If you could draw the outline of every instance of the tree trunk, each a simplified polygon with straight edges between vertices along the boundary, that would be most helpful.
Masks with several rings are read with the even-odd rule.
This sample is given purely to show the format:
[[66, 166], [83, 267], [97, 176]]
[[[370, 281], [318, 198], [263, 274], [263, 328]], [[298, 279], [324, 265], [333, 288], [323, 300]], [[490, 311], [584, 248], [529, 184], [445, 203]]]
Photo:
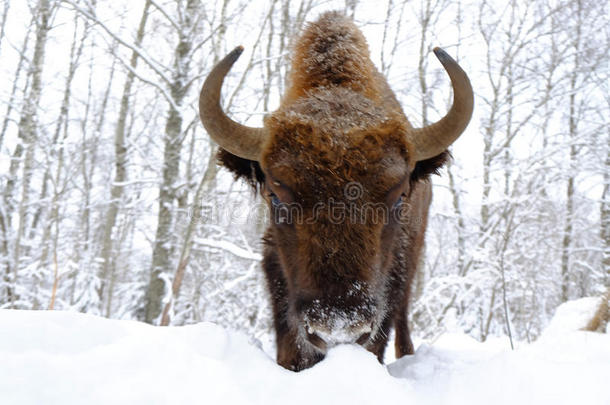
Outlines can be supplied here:
[[[4, 8], [2, 14], [2, 21], [0, 27], [0, 50], [1, 52], [1, 45], [5, 35], [5, 28], [9, 9], [10, 1], [6, 0], [4, 6]], [[0, 52], [0, 57], [1, 57], [1, 53]]]
[[602, 264], [602, 270], [605, 274], [605, 285], [606, 289], [610, 289], [610, 145], [610, 127], [608, 130], [608, 141], [606, 145], [606, 156], [604, 168], [604, 182], [601, 200], [600, 214], [601, 224], [600, 231], [603, 251]]
[[[2, 194], [3, 206], [0, 210], [0, 230], [1, 234], [0, 245], [0, 270], [5, 287], [7, 301], [13, 302], [13, 289], [10, 287], [12, 274], [10, 240], [12, 239], [11, 230], [11, 217], [13, 198], [14, 180], [17, 174], [19, 158], [12, 159], [6, 186]], [[14, 77], [13, 84], [0, 134], [0, 151], [2, 148], [3, 142], [8, 126], [16, 99], [17, 89], [21, 74], [24, 69], [24, 62], [26, 62], [26, 53], [31, 31], [32, 21], [27, 31], [20, 51], [20, 55], [16, 70]], [[25, 95], [29, 86], [29, 81], [27, 81], [23, 91]], [[22, 151], [20, 148], [16, 148], [15, 152]]]
[[447, 166], [447, 170], [449, 182], [449, 187], [452, 197], [453, 210], [457, 220], [456, 228], [457, 236], [457, 245], [458, 250], [457, 255], [457, 271], [460, 276], [465, 276], [466, 274], [465, 262], [466, 250], [465, 234], [466, 230], [464, 216], [461, 207], [459, 190], [457, 188], [453, 172], [453, 163], [449, 162]]
[[[174, 275], [172, 286], [172, 299], [165, 304], [160, 324], [162, 326], [168, 326], [170, 321], [169, 313], [172, 305], [178, 299], [182, 282], [189, 260], [196, 228], [199, 223], [195, 214], [188, 223], [180, 256], [178, 261], [178, 265]], [[217, 170], [216, 157], [216, 153], [217, 149], [214, 144], [210, 144], [210, 154], [207, 167], [204, 175], [198, 187], [192, 203], [193, 207], [198, 207], [201, 202], [204, 198], [214, 187]], [[198, 208], [194, 208], [195, 212], [199, 212]]]
[[[34, 54], [31, 61], [30, 73], [32, 80], [30, 90], [25, 98], [19, 124], [18, 137], [21, 141], [17, 146], [9, 170], [10, 175], [5, 191], [5, 201], [13, 199], [13, 194], [16, 181], [15, 177], [20, 160], [25, 151], [24, 163], [22, 173], [21, 196], [18, 213], [18, 224], [14, 242], [13, 259], [13, 283], [17, 283], [21, 250], [21, 241], [25, 232], [27, 211], [29, 201], [30, 185], [34, 155], [34, 149], [37, 139], [37, 109], [40, 101], [42, 88], [42, 70], [44, 65], [45, 49], [47, 37], [50, 28], [50, 18], [53, 11], [49, 0], [40, 0], [37, 7], [38, 16], [35, 47]], [[7, 218], [11, 213], [13, 204], [6, 204]], [[13, 308], [16, 298], [13, 293], [12, 298]]]
[[[78, 67], [84, 44], [88, 31], [85, 29], [81, 37], [77, 38], [78, 26], [78, 19], [75, 15], [74, 28], [74, 34], [70, 54], [70, 61], [64, 89], [64, 93], [51, 145], [50, 157], [48, 166], [46, 167], [42, 183], [42, 190], [39, 196], [38, 206], [33, 216], [30, 232], [30, 237], [34, 237], [36, 229], [43, 214], [46, 209], [48, 204], [43, 201], [47, 198], [48, 189], [48, 185], [52, 178], [52, 163], [57, 161], [57, 167], [53, 183], [56, 188], [52, 203], [50, 206], [51, 218], [44, 228], [42, 242], [41, 241], [42, 250], [39, 267], [43, 267], [47, 265], [49, 242], [52, 229], [51, 223], [57, 219], [57, 189], [59, 185], [58, 181], [61, 174], [63, 162], [64, 142], [68, 134], [68, 120], [71, 97], [71, 85]], [[59, 137], [63, 134], [61, 142]], [[59, 151], [56, 150], [59, 143]]]
[[581, 30], [582, 10], [581, 0], [577, 0], [577, 18], [576, 29], [573, 46], [574, 56], [574, 63], [570, 77], [569, 118], [569, 154], [568, 161], [566, 165], [567, 169], [566, 206], [564, 227], [563, 232], [561, 262], [561, 302], [566, 302], [569, 298], [569, 282], [570, 260], [570, 253], [572, 242], [572, 236], [574, 216], [574, 206], [575, 174], [574, 165], [577, 155], [576, 145], [577, 127], [576, 94], [578, 77], [580, 73]]
[[[115, 227], [123, 193], [124, 183], [127, 178], [126, 170], [127, 148], [125, 143], [126, 133], [126, 125], [132, 88], [135, 78], [134, 72], [137, 66], [139, 53], [134, 50], [131, 55], [130, 68], [124, 86], [120, 105], [120, 109], [115, 130], [114, 144], [115, 154], [115, 171], [110, 193], [110, 202], [105, 216], [105, 220], [102, 243], [101, 258], [103, 262], [99, 275], [100, 282], [98, 292], [101, 307], [106, 300], [106, 317], [110, 316], [115, 274], [114, 261], [112, 257], [113, 245], [113, 231]], [[148, 18], [151, 1], [146, 0], [136, 36], [135, 46], [139, 48], [144, 38], [146, 22]]]
[[183, 84], [187, 82], [192, 44], [190, 36], [186, 36], [192, 29], [192, 23], [196, 20], [198, 0], [187, 0], [186, 11], [183, 15], [182, 28], [178, 33], [179, 37], [175, 51], [174, 72], [172, 78], [172, 83], [169, 90], [174, 103], [170, 107], [165, 129], [164, 155], [162, 181], [159, 192], [158, 215], [157, 227], [152, 257], [150, 281], [145, 296], [145, 305], [144, 322], [153, 323], [161, 314], [165, 283], [162, 277], [163, 274], [167, 275], [172, 267], [175, 245], [173, 239], [174, 216], [173, 205], [177, 198], [176, 183], [179, 178], [179, 166], [181, 158], [181, 150], [183, 141], [182, 126], [183, 119], [181, 113], [176, 108], [181, 106], [185, 95], [188, 88]]
[[[31, 32], [31, 28], [34, 24], [36, 17], [33, 16], [24, 38], [19, 54], [19, 59], [14, 76], [12, 88], [4, 117], [4, 119], [0, 133], [0, 150], [2, 149], [3, 141], [10, 121], [11, 121], [10, 117], [14, 107], [15, 100], [18, 85], [24, 65], [24, 62], [27, 62], [27, 51]], [[26, 94], [29, 84], [26, 80], [26, 85], [22, 92]], [[7, 8], [9, 3], [7, 1]]]

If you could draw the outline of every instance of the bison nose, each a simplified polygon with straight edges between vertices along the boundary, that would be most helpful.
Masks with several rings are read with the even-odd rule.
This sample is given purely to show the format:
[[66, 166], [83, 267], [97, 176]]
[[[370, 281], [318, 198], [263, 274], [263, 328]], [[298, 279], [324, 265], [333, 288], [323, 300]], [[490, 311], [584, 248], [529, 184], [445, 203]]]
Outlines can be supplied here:
[[358, 325], [356, 326], [348, 325], [341, 327], [334, 327], [330, 328], [323, 325], [319, 325], [308, 322], [306, 326], [307, 338], [312, 344], [322, 350], [325, 350], [330, 347], [340, 344], [356, 343], [359, 344], [364, 345], [370, 338], [372, 330], [371, 325], [367, 324]]

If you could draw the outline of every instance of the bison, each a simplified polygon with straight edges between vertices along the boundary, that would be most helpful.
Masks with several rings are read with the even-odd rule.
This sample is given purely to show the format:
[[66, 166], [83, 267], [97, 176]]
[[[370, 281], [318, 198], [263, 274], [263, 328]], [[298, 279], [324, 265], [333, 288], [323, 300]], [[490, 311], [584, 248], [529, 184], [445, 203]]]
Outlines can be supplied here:
[[221, 108], [220, 96], [223, 79], [244, 49], [237, 47], [213, 68], [202, 87], [199, 104], [201, 121], [210, 136], [220, 147], [218, 157], [220, 164], [261, 192], [270, 209], [270, 225], [264, 237], [264, 257], [262, 265], [272, 306], [277, 348], [277, 364], [295, 371], [307, 368], [322, 360], [330, 347], [342, 343], [358, 343], [373, 353], [382, 361], [391, 328], [395, 328], [395, 349], [397, 358], [414, 352], [409, 330], [407, 313], [411, 285], [421, 257], [431, 196], [430, 175], [437, 172], [450, 156], [447, 149], [460, 135], [469, 123], [473, 108], [473, 91], [467, 75], [449, 55], [437, 47], [434, 52], [450, 77], [453, 89], [453, 103], [448, 113], [436, 123], [415, 129], [410, 125], [393, 91], [371, 61], [366, 40], [352, 20], [337, 12], [328, 12], [306, 27], [295, 45], [288, 88], [277, 110], [265, 117], [263, 128], [245, 126], [229, 118]]

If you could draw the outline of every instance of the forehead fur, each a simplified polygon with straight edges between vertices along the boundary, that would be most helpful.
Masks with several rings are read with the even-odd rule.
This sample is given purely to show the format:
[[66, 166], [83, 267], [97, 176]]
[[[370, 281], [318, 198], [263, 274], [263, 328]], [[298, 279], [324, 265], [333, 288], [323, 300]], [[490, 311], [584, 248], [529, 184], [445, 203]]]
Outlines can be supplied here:
[[322, 193], [336, 194], [331, 189], [341, 188], [348, 182], [358, 181], [364, 186], [376, 184], [380, 189], [391, 188], [406, 172], [407, 147], [405, 139], [406, 128], [399, 115], [384, 109], [359, 93], [342, 87], [319, 89], [287, 107], [281, 108], [266, 119], [266, 126], [269, 131], [270, 138], [262, 160], [264, 167], [288, 185], [301, 190], [311, 187]]

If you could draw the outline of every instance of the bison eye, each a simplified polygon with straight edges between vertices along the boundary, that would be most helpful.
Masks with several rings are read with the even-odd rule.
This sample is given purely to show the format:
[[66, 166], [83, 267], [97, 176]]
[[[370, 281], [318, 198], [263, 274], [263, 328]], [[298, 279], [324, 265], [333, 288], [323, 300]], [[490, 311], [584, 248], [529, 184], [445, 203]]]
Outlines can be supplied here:
[[403, 203], [406, 197], [406, 193], [402, 193], [392, 206], [393, 211], [394, 210], [400, 208], [400, 207]]
[[279, 206], [281, 203], [280, 199], [278, 198], [276, 194], [272, 193], [270, 193], [269, 196], [271, 203], [271, 205], [275, 208], [279, 207]]

